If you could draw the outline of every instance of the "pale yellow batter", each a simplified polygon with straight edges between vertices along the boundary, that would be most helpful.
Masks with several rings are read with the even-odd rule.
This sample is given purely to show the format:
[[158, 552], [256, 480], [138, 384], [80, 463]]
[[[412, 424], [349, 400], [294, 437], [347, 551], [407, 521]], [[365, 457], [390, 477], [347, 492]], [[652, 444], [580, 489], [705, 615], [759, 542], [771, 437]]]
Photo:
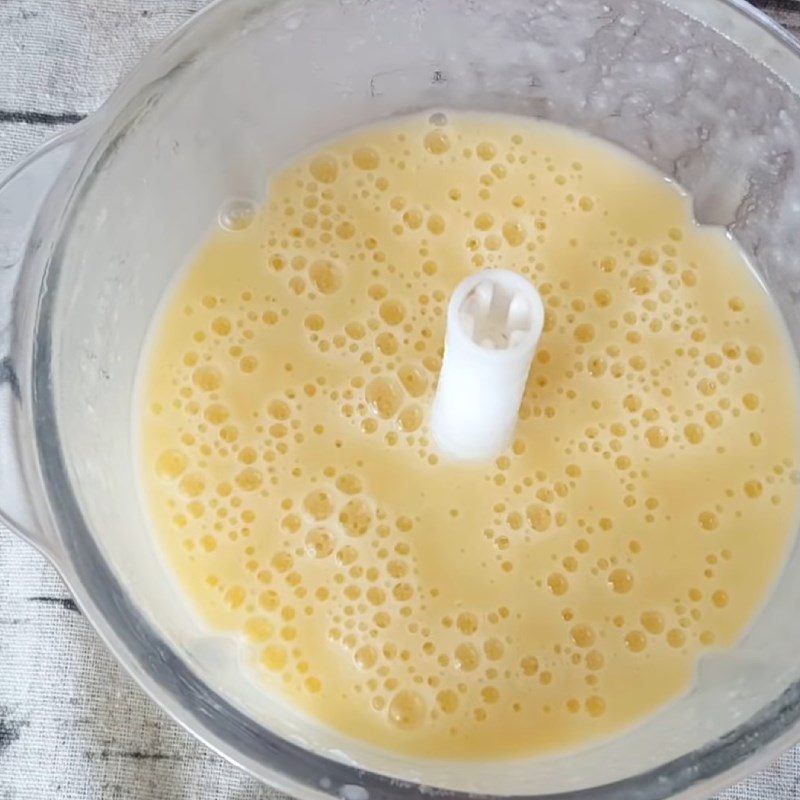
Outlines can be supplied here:
[[[641, 719], [686, 689], [701, 653], [733, 644], [757, 610], [780, 566], [797, 513], [798, 396], [795, 362], [773, 305], [724, 233], [693, 226], [685, 199], [673, 185], [612, 147], [562, 128], [518, 118], [462, 113], [400, 119], [341, 138], [273, 177], [266, 205], [249, 226], [213, 231], [166, 305], [143, 363], [140, 429], [143, 483], [154, 527], [183, 589], [208, 627], [237, 636], [256, 676], [313, 716], [352, 736], [392, 750], [432, 757], [503, 757], [577, 746]], [[530, 276], [548, 311], [512, 449], [492, 463], [457, 465], [436, 457], [426, 423], [440, 364], [446, 303], [452, 290], [470, 271], [499, 265]]]

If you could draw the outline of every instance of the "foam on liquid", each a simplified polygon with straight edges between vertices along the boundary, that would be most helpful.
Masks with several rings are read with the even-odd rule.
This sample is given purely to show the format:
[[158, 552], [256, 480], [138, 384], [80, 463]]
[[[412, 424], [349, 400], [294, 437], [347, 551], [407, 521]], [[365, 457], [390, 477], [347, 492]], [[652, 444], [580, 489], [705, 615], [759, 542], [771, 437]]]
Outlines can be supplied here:
[[[432, 757], [502, 757], [578, 746], [641, 719], [687, 688], [700, 655], [733, 644], [757, 610], [781, 563], [797, 513], [797, 369], [777, 313], [733, 244], [719, 231], [692, 226], [686, 199], [660, 176], [606, 144], [565, 129], [521, 118], [462, 113], [415, 116], [355, 132], [292, 164], [272, 181], [266, 206], [212, 232], [159, 317], [144, 365], [140, 423], [143, 482], [155, 530], [185, 593], [207, 627], [239, 637], [248, 667], [269, 688], [344, 733], [396, 751]], [[534, 281], [548, 310], [512, 450], [490, 463], [457, 466], [436, 456], [426, 424], [441, 359], [447, 300], [469, 272], [494, 266], [516, 270]]]

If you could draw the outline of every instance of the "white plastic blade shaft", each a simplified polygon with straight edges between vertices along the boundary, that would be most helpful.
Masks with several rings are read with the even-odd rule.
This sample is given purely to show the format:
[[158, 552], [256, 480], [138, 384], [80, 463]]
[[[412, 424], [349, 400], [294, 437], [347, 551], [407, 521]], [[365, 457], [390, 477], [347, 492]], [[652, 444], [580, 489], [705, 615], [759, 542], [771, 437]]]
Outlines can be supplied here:
[[506, 270], [485, 270], [462, 281], [453, 293], [448, 307], [444, 357], [431, 417], [432, 434], [438, 449], [444, 456], [464, 460], [482, 460], [498, 456], [511, 444], [528, 375], [543, 327], [544, 311], [540, 296], [532, 284], [522, 276]]

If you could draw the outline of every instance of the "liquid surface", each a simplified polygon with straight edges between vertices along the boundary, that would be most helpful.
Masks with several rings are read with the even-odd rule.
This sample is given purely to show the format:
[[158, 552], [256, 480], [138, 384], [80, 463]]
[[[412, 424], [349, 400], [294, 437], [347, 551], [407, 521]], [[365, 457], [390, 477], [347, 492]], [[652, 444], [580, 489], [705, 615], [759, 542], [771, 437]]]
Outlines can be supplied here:
[[[433, 757], [503, 757], [572, 747], [615, 732], [659, 708], [689, 686], [698, 657], [735, 641], [755, 613], [779, 567], [796, 517], [797, 391], [795, 365], [775, 310], [738, 252], [721, 232], [692, 226], [686, 199], [661, 177], [607, 145], [555, 126], [495, 115], [436, 114], [402, 119], [346, 136], [274, 176], [265, 208], [253, 213], [238, 204], [204, 245], [158, 319], [143, 370], [140, 426], [143, 484], [156, 532], [184, 591], [207, 626], [239, 637], [247, 666], [264, 684], [327, 725], [390, 750]], [[498, 265], [530, 276], [546, 304], [546, 321], [512, 449], [494, 462], [464, 466], [440, 460], [430, 442], [427, 419], [440, 366], [447, 299], [467, 273]]]

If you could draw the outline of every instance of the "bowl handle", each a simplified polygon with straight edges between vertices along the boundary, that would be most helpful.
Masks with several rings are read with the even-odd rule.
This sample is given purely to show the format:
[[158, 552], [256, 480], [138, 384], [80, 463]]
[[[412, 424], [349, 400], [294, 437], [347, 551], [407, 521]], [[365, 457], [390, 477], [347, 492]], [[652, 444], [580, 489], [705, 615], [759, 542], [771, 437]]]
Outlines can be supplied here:
[[58, 544], [43, 532], [36, 521], [20, 458], [21, 447], [29, 445], [30, 434], [22, 423], [23, 387], [19, 381], [17, 330], [15, 318], [17, 287], [26, 259], [31, 233], [41, 206], [64, 168], [77, 140], [75, 128], [55, 138], [29, 156], [0, 179], [0, 530], [8, 530], [29, 541], [52, 560], [57, 561]]

